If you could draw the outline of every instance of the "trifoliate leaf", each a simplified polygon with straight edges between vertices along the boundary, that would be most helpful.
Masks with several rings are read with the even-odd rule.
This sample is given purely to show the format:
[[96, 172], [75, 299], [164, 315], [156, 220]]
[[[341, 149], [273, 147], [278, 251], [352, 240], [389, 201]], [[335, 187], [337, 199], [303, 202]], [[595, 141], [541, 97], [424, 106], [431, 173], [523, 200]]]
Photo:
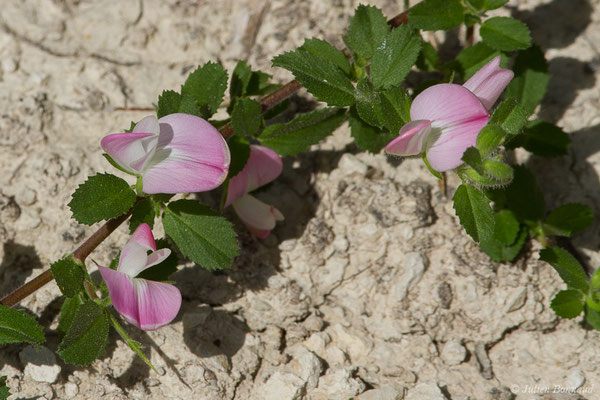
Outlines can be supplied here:
[[234, 99], [241, 97], [246, 95], [246, 90], [248, 86], [253, 73], [251, 69], [247, 64], [245, 60], [240, 60], [236, 65], [232, 73], [231, 81], [230, 86], [230, 98], [232, 102], [230, 107], [233, 107]]
[[157, 118], [161, 118], [167, 115], [180, 112], [181, 100], [181, 94], [171, 90], [165, 90], [159, 97], [158, 101], [157, 114]]
[[528, 114], [516, 100], [512, 98], [508, 98], [498, 105], [498, 106], [492, 115], [489, 124], [496, 124], [500, 126], [510, 135], [517, 135], [525, 125], [527, 122]]
[[377, 48], [377, 52], [374, 54], [372, 63], [370, 68], [372, 80], [375, 88], [386, 88], [399, 85], [404, 79], [417, 60], [421, 46], [421, 38], [413, 33], [408, 26], [402, 25], [387, 34], [381, 45]]
[[515, 76], [506, 88], [506, 96], [515, 98], [529, 114], [533, 113], [536, 107], [542, 100], [545, 94], [550, 78], [548, 71], [548, 64], [540, 47], [536, 45], [534, 45], [528, 49], [518, 53], [513, 69]]
[[351, 72], [351, 66], [347, 58], [342, 51], [339, 50], [329, 43], [323, 40], [313, 38], [305, 40], [304, 44], [300, 48], [309, 52], [323, 59], [331, 62], [344, 72], [348, 76]]
[[487, 20], [481, 25], [480, 34], [484, 43], [492, 48], [503, 51], [509, 51], [525, 49], [531, 46], [531, 36], [529, 30], [525, 24], [515, 19], [508, 17], [495, 17]]
[[38, 324], [34, 318], [21, 310], [13, 309], [3, 305], [0, 305], [0, 344], [27, 342], [37, 344], [41, 344], [45, 342], [45, 339], [42, 326]]
[[257, 134], [263, 123], [262, 110], [261, 104], [255, 100], [247, 98], [240, 98], [235, 103], [232, 113], [231, 122], [233, 130], [235, 134], [242, 137], [247, 136], [253, 136]]
[[495, 214], [495, 221], [494, 232], [493, 237], [498, 240], [505, 245], [509, 245], [514, 243], [519, 233], [520, 229], [520, 225], [518, 221], [510, 210], [503, 210]]
[[227, 85], [228, 78], [227, 71], [219, 64], [208, 62], [191, 73], [182, 87], [181, 94], [184, 96], [189, 95], [194, 99], [202, 117], [206, 119], [210, 118], [218, 109], [223, 99]]
[[230, 178], [235, 176], [243, 169], [247, 162], [250, 155], [250, 145], [248, 141], [238, 136], [234, 136], [228, 140], [228, 146], [230, 150], [231, 159], [228, 177]]
[[350, 112], [350, 122], [351, 134], [357, 146], [362, 149], [375, 154], [380, 152], [382, 148], [386, 146], [390, 141], [397, 137], [397, 134], [393, 134], [384, 130], [380, 129], [368, 124], [361, 119], [356, 110], [353, 106]]
[[481, 42], [472, 46], [464, 48], [458, 55], [452, 65], [462, 76], [465, 81], [471, 77], [486, 64], [492, 59], [501, 54], [498, 50], [488, 47], [485, 43]]
[[477, 242], [486, 240], [493, 234], [494, 228], [494, 216], [488, 200], [478, 189], [468, 184], [461, 184], [458, 188], [453, 198], [455, 211], [459, 219], [461, 224], [469, 235]]
[[541, 220], [545, 214], [545, 204], [544, 195], [536, 180], [535, 176], [524, 166], [516, 166], [514, 169], [514, 177], [512, 183], [505, 189], [505, 195], [506, 207], [513, 211], [518, 220], [536, 222]]
[[350, 23], [347, 34], [343, 38], [346, 45], [355, 53], [364, 59], [368, 60], [372, 59], [376, 51], [383, 41], [386, 34], [389, 32], [390, 28], [381, 10], [373, 6], [359, 5], [355, 11], [354, 16], [350, 19]]
[[298, 116], [288, 123], [276, 124], [268, 126], [260, 135], [260, 139], [263, 145], [271, 148], [281, 155], [294, 155], [299, 152], [307, 151], [311, 145], [315, 144], [331, 134], [336, 129], [337, 129], [346, 118], [346, 114], [344, 109], [332, 108], [327, 108], [303, 114]]
[[551, 303], [551, 307], [559, 317], [570, 319], [576, 317], [583, 311], [584, 307], [581, 293], [576, 290], [561, 290], [553, 299]]
[[93, 301], [88, 300], [81, 305], [77, 311], [67, 332], [60, 344], [57, 352], [62, 359], [66, 362], [82, 366], [89, 365], [102, 354], [107, 343], [107, 340], [109, 327], [107, 318], [102, 307]]
[[91, 225], [96, 222], [107, 219], [114, 218], [126, 213], [133, 205], [136, 198], [136, 194], [126, 181], [113, 175], [100, 173], [96, 175], [89, 177], [87, 181], [79, 186], [74, 193], [71, 201], [68, 205], [73, 213], [73, 218], [83, 224]]
[[63, 294], [67, 297], [72, 297], [77, 295], [83, 288], [83, 283], [84, 275], [82, 265], [75, 260], [72, 255], [70, 255], [51, 264], [52, 273], [57, 285]]
[[549, 235], [570, 236], [587, 228], [594, 221], [594, 214], [591, 208], [583, 204], [569, 203], [558, 207], [552, 210], [546, 219], [543, 225], [544, 232]]
[[581, 291], [587, 294], [588, 288], [588, 283], [586, 274], [580, 263], [567, 251], [558, 247], [544, 248], [540, 252], [540, 259], [552, 265], [569, 288], [576, 289]]
[[166, 233], [173, 241], [184, 255], [202, 267], [211, 270], [229, 268], [237, 255], [239, 248], [234, 230], [231, 223], [213, 211], [207, 206], [193, 200], [179, 200], [169, 204], [163, 216], [163, 225]]
[[489, 256], [491, 260], [499, 262], [507, 261], [511, 261], [518, 255], [524, 244], [528, 236], [527, 231], [523, 226], [518, 232], [518, 235], [514, 243], [506, 244], [496, 238], [496, 232], [489, 238], [480, 242], [480, 249], [483, 251]]
[[379, 97], [381, 113], [381, 118], [383, 122], [383, 126], [387, 128], [390, 132], [396, 135], [402, 127], [404, 125], [410, 121], [410, 112], [411, 100], [404, 89], [397, 87], [392, 87], [380, 93]]
[[383, 126], [383, 115], [381, 107], [380, 94], [376, 91], [368, 78], [364, 78], [358, 82], [356, 89], [356, 109], [361, 119], [371, 125], [380, 128]]
[[348, 77], [335, 64], [301, 48], [299, 48], [292, 52], [287, 52], [278, 56], [273, 59], [273, 66], [278, 66], [286, 69], [292, 72], [298, 81], [311, 93], [320, 100], [332, 106], [349, 106], [354, 104], [354, 87]]
[[76, 297], [66, 298], [64, 301], [60, 311], [58, 329], [60, 336], [61, 340], [62, 340], [70, 328], [81, 305], [84, 302], [80, 296], [74, 296]]
[[408, 17], [409, 24], [416, 28], [424, 30], [448, 30], [458, 26], [463, 22], [463, 18], [464, 10], [459, 0], [425, 0], [412, 6]]
[[544, 157], [554, 157], [568, 154], [568, 149], [570, 145], [570, 140], [569, 135], [564, 132], [561, 128], [553, 124], [539, 120], [534, 120], [528, 122], [521, 134], [517, 136], [506, 144], [506, 148], [511, 149], [522, 147], [536, 155]]
[[131, 217], [129, 221], [129, 225], [130, 233], [132, 233], [143, 223], [147, 223], [151, 229], [154, 225], [156, 214], [156, 209], [154, 201], [150, 198], [144, 198], [137, 203], [134, 208]]

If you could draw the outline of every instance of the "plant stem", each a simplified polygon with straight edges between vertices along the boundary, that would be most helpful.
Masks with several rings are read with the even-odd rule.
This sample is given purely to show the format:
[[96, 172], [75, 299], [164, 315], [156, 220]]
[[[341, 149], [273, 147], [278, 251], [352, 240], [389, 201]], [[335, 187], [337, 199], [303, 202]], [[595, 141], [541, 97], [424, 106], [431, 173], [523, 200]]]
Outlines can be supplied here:
[[[128, 213], [108, 221], [72, 253], [75, 259], [84, 262], [88, 255], [112, 233], [119, 226], [130, 216], [132, 209]], [[26, 297], [33, 293], [54, 279], [51, 270], [46, 270], [35, 278], [16, 289], [1, 299], [0, 304], [11, 307], [17, 304]], [[265, 112], [292, 95], [302, 87], [300, 83], [296, 80], [292, 80], [275, 91], [261, 99], [262, 112]], [[409, 9], [388, 20], [388, 24], [393, 27], [397, 27], [408, 22], [408, 17]], [[233, 134], [233, 129], [230, 122], [220, 129], [220, 132], [225, 139], [230, 138]], [[154, 110], [153, 108], [139, 107], [117, 107], [114, 111], [150, 111]]]
[[467, 47], [469, 47], [473, 45], [474, 41], [474, 26], [472, 25], [466, 28], [466, 38], [465, 43]]

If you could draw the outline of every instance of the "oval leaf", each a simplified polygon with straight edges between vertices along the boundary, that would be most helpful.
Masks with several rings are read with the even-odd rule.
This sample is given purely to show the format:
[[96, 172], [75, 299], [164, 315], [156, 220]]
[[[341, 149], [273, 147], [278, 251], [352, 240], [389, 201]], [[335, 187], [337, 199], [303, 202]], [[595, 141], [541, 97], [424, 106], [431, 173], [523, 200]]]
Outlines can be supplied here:
[[480, 33], [484, 43], [493, 48], [503, 51], [509, 51], [525, 49], [531, 46], [531, 36], [529, 30], [525, 24], [515, 19], [508, 17], [495, 17], [487, 20], [483, 23], [480, 29]]
[[34, 318], [20, 310], [13, 309], [3, 305], [0, 305], [0, 344], [26, 342], [30, 343], [41, 344], [45, 342], [45, 339], [42, 326], [38, 324]]

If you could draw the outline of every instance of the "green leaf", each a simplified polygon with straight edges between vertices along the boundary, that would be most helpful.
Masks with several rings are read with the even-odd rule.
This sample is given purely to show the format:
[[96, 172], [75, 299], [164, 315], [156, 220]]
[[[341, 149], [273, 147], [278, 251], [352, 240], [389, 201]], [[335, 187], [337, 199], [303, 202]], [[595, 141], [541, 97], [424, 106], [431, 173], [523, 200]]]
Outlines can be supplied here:
[[230, 166], [228, 175], [230, 178], [235, 176], [243, 169], [247, 162], [250, 155], [250, 145], [248, 141], [244, 139], [237, 136], [234, 136], [228, 140], [228, 145], [230, 150], [231, 158]]
[[187, 95], [194, 99], [200, 110], [201, 116], [206, 119], [210, 118], [218, 109], [223, 99], [227, 85], [228, 78], [227, 71], [219, 64], [208, 62], [191, 73], [182, 87], [181, 92], [183, 96]]
[[568, 149], [570, 145], [570, 138], [561, 128], [553, 124], [539, 120], [534, 120], [528, 122], [522, 133], [506, 144], [506, 148], [511, 149], [522, 147], [536, 155], [544, 157], [551, 157], [560, 156], [568, 154]]
[[493, 153], [498, 150], [498, 148], [503, 141], [506, 133], [500, 126], [496, 125], [492, 125], [488, 124], [480, 131], [477, 137], [476, 146], [480, 153], [482, 157], [487, 157]]
[[502, 243], [508, 245], [513, 244], [517, 238], [520, 230], [520, 225], [518, 221], [510, 210], [503, 210], [495, 214], [495, 225], [493, 237], [498, 240]]
[[470, 147], [465, 150], [461, 159], [464, 163], [474, 169], [479, 175], [484, 175], [484, 169], [481, 155], [477, 148], [473, 147]]
[[4, 376], [0, 376], [0, 400], [7, 400], [8, 398], [11, 394], [9, 389], [6, 383], [8, 377]]
[[543, 225], [544, 232], [550, 235], [570, 236], [587, 228], [594, 221], [594, 214], [591, 208], [582, 204], [572, 203], [570, 204], [566, 204], [556, 208], [550, 212]]
[[600, 312], [593, 309], [587, 305], [586, 304], [585, 311], [585, 316], [586, 320], [594, 329], [599, 330], [600, 330]]
[[486, 175], [495, 179], [500, 183], [509, 183], [513, 177], [513, 170], [510, 166], [506, 164], [501, 161], [494, 159], [488, 159], [483, 162], [483, 166]]
[[107, 340], [109, 327], [107, 318], [102, 307], [93, 301], [88, 300], [79, 307], [67, 332], [60, 344], [57, 352], [64, 361], [70, 363], [82, 366], [89, 365], [102, 354], [107, 343]]
[[492, 59], [501, 54], [498, 50], [488, 47], [484, 42], [480, 42], [472, 46], [464, 48], [458, 55], [452, 64], [460, 73], [465, 81], [471, 77], [486, 64]]
[[351, 66], [347, 58], [342, 51], [339, 50], [329, 43], [323, 40], [314, 38], [305, 40], [304, 44], [300, 48], [309, 52], [323, 59], [331, 62], [343, 71], [346, 75], [350, 75], [351, 71]]
[[379, 99], [380, 101], [381, 117], [383, 124], [389, 131], [395, 134], [399, 132], [403, 125], [404, 125], [410, 121], [410, 113], [411, 100], [404, 89], [397, 87], [392, 87], [383, 92], [380, 93]]
[[181, 101], [180, 105], [179, 112], [196, 116], [206, 118], [205, 113], [201, 111], [195, 98], [190, 94], [185, 94], [181, 96]]
[[156, 209], [155, 204], [151, 198], [144, 198], [137, 203], [134, 208], [130, 219], [129, 224], [130, 233], [132, 233], [143, 223], [147, 223], [151, 229], [154, 225], [156, 214]]
[[505, 4], [509, 0], [467, 0], [473, 7], [479, 10], [485, 11], [486, 10], [493, 10], [499, 8]]
[[367, 77], [358, 82], [356, 89], [356, 109], [362, 120], [373, 126], [381, 128], [383, 125], [383, 118], [379, 93], [375, 89]]
[[507, 87], [505, 96], [517, 99], [522, 106], [529, 114], [533, 113], [536, 107], [542, 100], [545, 94], [550, 78], [548, 71], [548, 64], [540, 47], [534, 44], [531, 48], [518, 53], [513, 69], [515, 75]]
[[372, 126], [363, 121], [359, 116], [355, 108], [351, 107], [349, 123], [351, 130], [351, 134], [355, 141], [356, 145], [362, 149], [375, 154], [380, 152], [382, 148], [397, 136], [397, 134], [393, 134]]
[[496, 188], [504, 183], [492, 177], [488, 176], [488, 174], [479, 174], [476, 170], [469, 166], [462, 164], [457, 170], [457, 172], [462, 179], [466, 182], [474, 184], [483, 189], [490, 188]]
[[586, 274], [580, 263], [567, 251], [558, 247], [544, 248], [540, 252], [540, 259], [551, 264], [570, 289], [577, 289], [585, 293], [588, 291], [588, 283]]
[[292, 52], [287, 52], [278, 56], [273, 59], [273, 66], [278, 66], [286, 69], [292, 72], [298, 81], [311, 93], [319, 100], [333, 106], [349, 106], [354, 104], [354, 87], [348, 77], [334, 64], [301, 48], [299, 48]]
[[489, 256], [491, 260], [499, 262], [506, 261], [511, 261], [518, 255], [524, 244], [527, 238], [527, 229], [522, 228], [518, 231], [518, 235], [514, 243], [506, 244], [497, 239], [496, 230], [491, 238], [484, 240], [480, 242], [480, 248]]
[[0, 344], [27, 342], [37, 344], [41, 344], [45, 342], [45, 339], [42, 326], [37, 323], [33, 317], [20, 310], [13, 309], [3, 305], [0, 305]]
[[510, 135], [517, 135], [525, 125], [527, 122], [528, 114], [516, 100], [512, 98], [509, 98], [500, 103], [490, 118], [489, 124], [496, 124], [500, 126]]
[[487, 20], [480, 26], [480, 34], [484, 43], [492, 48], [503, 51], [509, 51], [525, 49], [531, 46], [531, 36], [529, 30], [525, 24], [515, 19], [508, 17], [495, 17]]
[[261, 141], [264, 146], [271, 148], [281, 155], [295, 155], [296, 153], [308, 150], [310, 146], [317, 143], [332, 133], [337, 129], [346, 118], [346, 114], [344, 109], [334, 108], [327, 108], [299, 115], [288, 123], [271, 125], [266, 128], [260, 136]]
[[421, 38], [413, 33], [408, 26], [402, 25], [387, 34], [385, 39], [374, 55], [370, 70], [373, 83], [376, 88], [387, 88], [398, 85], [402, 82], [418, 58], [421, 46]]
[[156, 241], [157, 249], [168, 248], [172, 251], [170, 254], [165, 260], [158, 264], [144, 270], [135, 277], [137, 278], [141, 278], [153, 281], [167, 281], [172, 274], [177, 271], [179, 260], [176, 252], [166, 239], [163, 238]]
[[421, 50], [418, 58], [416, 64], [418, 68], [426, 72], [436, 71], [438, 67], [439, 61], [439, 57], [436, 49], [428, 42], [423, 41], [422, 45]]
[[72, 201], [68, 204], [73, 214], [73, 218], [83, 224], [90, 225], [96, 222], [106, 219], [114, 218], [126, 213], [133, 205], [136, 199], [136, 195], [127, 182], [122, 179], [110, 174], [98, 174], [88, 178], [86, 182], [80, 185], [76, 190], [72, 196]]
[[247, 98], [240, 98], [235, 103], [232, 114], [231, 121], [234, 133], [240, 136], [254, 136], [257, 134], [263, 123], [262, 108], [261, 104], [255, 100]]
[[425, 0], [411, 7], [408, 17], [409, 24], [416, 28], [424, 30], [448, 30], [458, 26], [463, 22], [463, 16], [464, 10], [459, 0]]
[[248, 86], [253, 73], [251, 69], [247, 64], [245, 60], [240, 60], [236, 65], [233, 71], [231, 79], [230, 87], [230, 91], [231, 107], [234, 105], [234, 101], [232, 101], [238, 97], [246, 96], [246, 90]]
[[563, 318], [571, 319], [580, 315], [584, 308], [582, 300], [581, 293], [575, 290], [561, 290], [553, 299], [551, 303], [551, 307], [555, 312], [558, 315]]
[[163, 216], [163, 223], [166, 234], [171, 238], [184, 255], [188, 257], [193, 261], [203, 267], [211, 270], [229, 268], [237, 255], [239, 248], [233, 228], [231, 223], [213, 211], [207, 206], [193, 200], [179, 200], [169, 204]]
[[543, 219], [545, 212], [545, 204], [544, 195], [533, 174], [525, 166], [516, 166], [514, 169], [514, 177], [512, 183], [505, 189], [506, 199], [506, 206], [513, 211], [516, 217], [521, 221], [531, 221], [536, 222]]
[[285, 99], [285, 100], [279, 103], [270, 109], [266, 111], [263, 115], [264, 120], [269, 120], [278, 116], [288, 110], [291, 104], [290, 99]]
[[350, 19], [350, 23], [347, 34], [343, 39], [346, 45], [355, 53], [367, 60], [372, 59], [376, 51], [383, 41], [386, 34], [389, 32], [390, 28], [381, 10], [373, 6], [359, 5], [356, 10], [354, 16]]
[[66, 335], [74, 320], [80, 307], [83, 303], [82, 297], [78, 296], [67, 298], [64, 301], [60, 311], [58, 330], [59, 331], [61, 340]]
[[453, 198], [455, 211], [462, 225], [470, 236], [477, 242], [486, 240], [491, 236], [494, 230], [494, 216], [488, 200], [478, 189], [468, 184], [461, 184], [458, 188]]
[[167, 115], [181, 112], [180, 111], [181, 101], [181, 94], [171, 90], [164, 90], [159, 97], [158, 101], [157, 114], [157, 118], [161, 118]]
[[72, 255], [66, 257], [51, 264], [52, 274], [58, 287], [65, 296], [70, 298], [77, 295], [83, 288], [83, 283], [84, 275], [82, 265], [74, 259]]

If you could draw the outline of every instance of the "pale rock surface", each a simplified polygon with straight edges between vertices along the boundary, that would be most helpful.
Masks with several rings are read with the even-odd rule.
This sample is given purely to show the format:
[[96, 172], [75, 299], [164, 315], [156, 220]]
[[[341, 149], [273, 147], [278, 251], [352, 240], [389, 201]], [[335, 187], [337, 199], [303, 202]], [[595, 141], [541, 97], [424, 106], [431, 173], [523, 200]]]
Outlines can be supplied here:
[[24, 348], [19, 354], [20, 361], [25, 367], [25, 374], [35, 381], [38, 382], [55, 383], [60, 375], [61, 367], [57, 363], [56, 355], [51, 350], [44, 346], [33, 346], [31, 345]]

